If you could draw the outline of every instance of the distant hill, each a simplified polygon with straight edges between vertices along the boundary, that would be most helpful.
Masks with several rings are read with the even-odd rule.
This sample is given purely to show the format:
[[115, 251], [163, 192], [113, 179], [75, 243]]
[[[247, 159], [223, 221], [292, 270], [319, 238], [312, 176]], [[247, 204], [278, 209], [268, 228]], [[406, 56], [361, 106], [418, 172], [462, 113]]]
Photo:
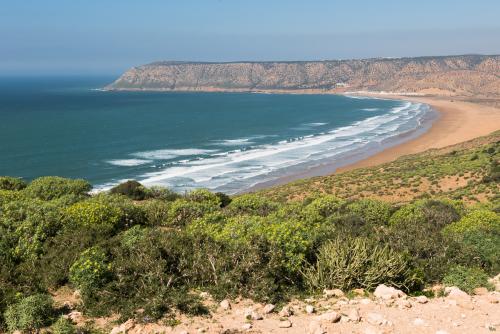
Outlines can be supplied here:
[[154, 90], [177, 91], [322, 91], [338, 92], [367, 90], [406, 93], [451, 95], [486, 97], [496, 97], [500, 91], [500, 55], [463, 55], [457, 56], [422, 57], [410, 58], [377, 58], [361, 60], [341, 60], [282, 62], [229, 62], [223, 63], [201, 62], [181, 62], [177, 61], [157, 62], [130, 69], [114, 82], [105, 88], [112, 90]]

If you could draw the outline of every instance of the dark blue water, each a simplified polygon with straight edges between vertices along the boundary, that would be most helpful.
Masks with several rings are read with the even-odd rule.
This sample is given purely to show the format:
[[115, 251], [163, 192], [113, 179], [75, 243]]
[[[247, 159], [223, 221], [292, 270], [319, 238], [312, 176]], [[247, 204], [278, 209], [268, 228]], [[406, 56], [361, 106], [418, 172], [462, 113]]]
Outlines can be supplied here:
[[132, 178], [151, 184], [161, 184], [180, 190], [201, 187], [234, 192], [281, 175], [295, 166], [311, 166], [327, 160], [342, 159], [342, 155], [354, 149], [358, 150], [419, 126], [426, 110], [423, 106], [399, 101], [354, 98], [330, 95], [292, 95], [237, 93], [108, 92], [95, 90], [114, 80], [114, 77], [67, 78], [0, 78], [0, 175], [9, 175], [32, 179], [39, 176], [52, 175], [87, 179], [99, 188]]

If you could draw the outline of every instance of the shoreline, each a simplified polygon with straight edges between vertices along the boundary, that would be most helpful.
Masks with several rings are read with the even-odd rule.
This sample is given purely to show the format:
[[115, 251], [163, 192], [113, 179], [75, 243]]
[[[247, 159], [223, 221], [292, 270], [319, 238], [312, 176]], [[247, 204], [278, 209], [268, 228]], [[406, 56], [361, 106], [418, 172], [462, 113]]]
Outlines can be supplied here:
[[353, 155], [348, 160], [341, 163], [335, 161], [297, 173], [283, 176], [274, 180], [258, 183], [238, 194], [246, 193], [281, 185], [298, 180], [318, 176], [325, 176], [348, 171], [359, 168], [370, 167], [393, 161], [405, 155], [415, 154], [431, 149], [441, 148], [463, 142], [489, 134], [500, 129], [500, 109], [493, 107], [454, 99], [447, 96], [428, 96], [422, 97], [403, 95], [370, 93], [365, 92], [356, 95], [368, 97], [390, 99], [421, 103], [429, 105], [438, 115], [429, 125], [427, 129], [423, 126], [420, 132], [414, 133], [403, 139], [390, 145], [375, 153], [362, 156]]

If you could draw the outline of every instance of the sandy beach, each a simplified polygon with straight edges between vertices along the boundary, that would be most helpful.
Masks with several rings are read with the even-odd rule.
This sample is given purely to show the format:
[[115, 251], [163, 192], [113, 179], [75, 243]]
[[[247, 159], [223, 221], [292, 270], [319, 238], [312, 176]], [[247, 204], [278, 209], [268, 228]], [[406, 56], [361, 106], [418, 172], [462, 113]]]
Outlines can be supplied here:
[[392, 161], [403, 155], [413, 154], [434, 148], [440, 148], [459, 143], [478, 137], [483, 136], [500, 129], [500, 109], [484, 105], [457, 100], [449, 97], [426, 97], [390, 96], [384, 95], [383, 98], [392, 98], [424, 103], [428, 104], [439, 113], [440, 117], [434, 122], [429, 130], [420, 136], [396, 146], [387, 149], [370, 157], [344, 167], [338, 169], [336, 172], [341, 172], [357, 168], [377, 165], [383, 163]]
[[415, 138], [407, 140], [367, 157], [354, 157], [347, 158], [354, 163], [336, 161], [308, 169], [301, 172], [287, 175], [265, 182], [259, 183], [241, 193], [251, 192], [278, 185], [282, 185], [296, 180], [318, 176], [324, 176], [339, 173], [358, 168], [373, 166], [395, 160], [401, 156], [418, 153], [435, 148], [441, 148], [470, 140], [478, 137], [487, 135], [500, 129], [500, 109], [492, 106], [465, 101], [446, 96], [416, 96], [381, 94], [363, 92], [359, 95], [388, 99], [393, 99], [424, 103], [429, 105], [438, 113], [438, 117], [433, 121], [429, 129]]

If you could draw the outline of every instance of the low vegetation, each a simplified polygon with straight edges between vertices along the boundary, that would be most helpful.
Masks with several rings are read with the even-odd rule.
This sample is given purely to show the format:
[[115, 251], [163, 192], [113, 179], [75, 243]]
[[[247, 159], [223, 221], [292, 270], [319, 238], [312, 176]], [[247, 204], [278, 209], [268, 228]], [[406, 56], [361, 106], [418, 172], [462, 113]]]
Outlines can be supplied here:
[[[487, 285], [486, 278], [499, 272], [500, 266], [500, 226], [497, 167], [500, 150], [496, 135], [451, 150], [428, 153], [399, 160], [395, 163], [307, 181], [232, 198], [220, 193], [198, 190], [182, 195], [160, 188], [147, 188], [135, 182], [128, 182], [106, 193], [90, 196], [88, 182], [54, 177], [43, 177], [27, 183], [17, 178], [0, 177], [0, 327], [9, 331], [33, 332], [50, 325], [54, 333], [76, 333], [75, 325], [61, 316], [64, 312], [60, 305], [54, 305], [50, 294], [64, 286], [77, 290], [81, 299], [79, 309], [88, 317], [117, 314], [124, 320], [133, 317], [142, 322], [164, 321], [171, 322], [176, 312], [199, 315], [207, 313], [199, 298], [199, 291], [208, 291], [217, 299], [241, 296], [264, 302], [282, 302], [294, 297], [335, 288], [347, 290], [361, 287], [370, 290], [383, 283], [411, 292], [437, 282], [452, 284], [471, 292], [475, 287]], [[435, 195], [420, 192], [437, 180]], [[444, 189], [440, 184], [451, 178], [459, 184]], [[420, 190], [407, 197], [403, 185]], [[461, 182], [466, 174], [469, 182]]]

